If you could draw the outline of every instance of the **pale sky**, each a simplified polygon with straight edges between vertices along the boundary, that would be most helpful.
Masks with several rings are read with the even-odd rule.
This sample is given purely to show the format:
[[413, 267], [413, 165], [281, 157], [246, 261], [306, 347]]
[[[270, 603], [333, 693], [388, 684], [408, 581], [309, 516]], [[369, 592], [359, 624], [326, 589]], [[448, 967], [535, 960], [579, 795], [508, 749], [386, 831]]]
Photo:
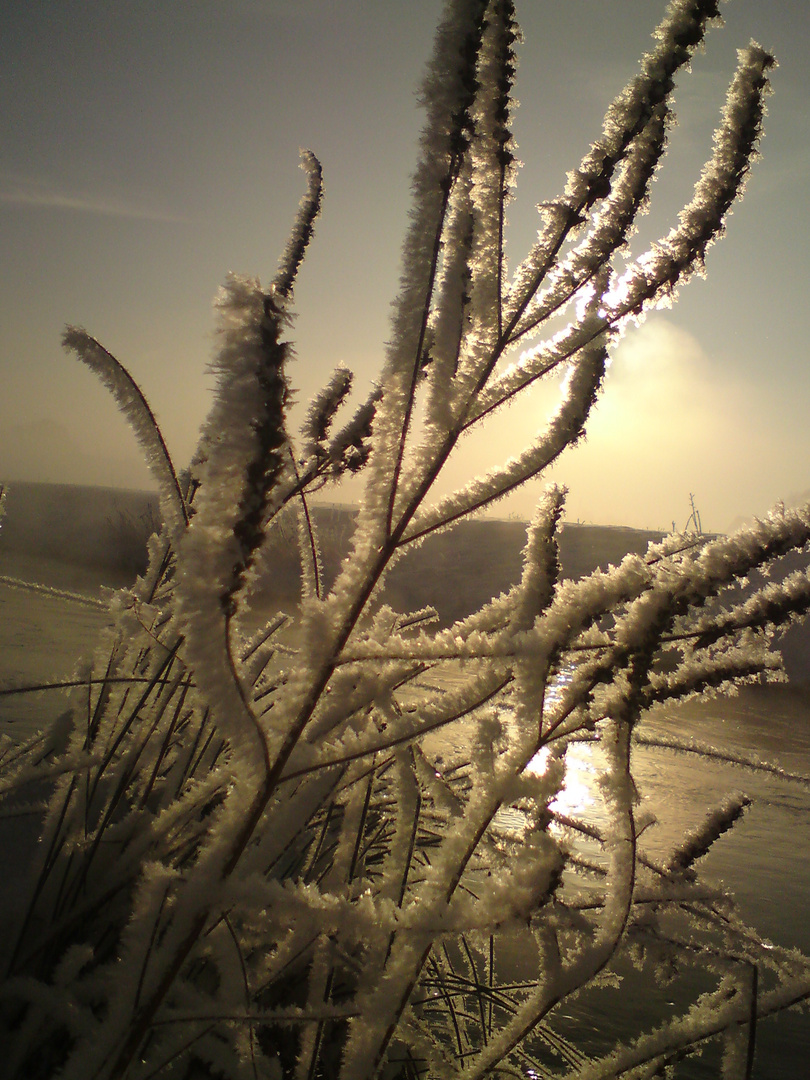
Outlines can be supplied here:
[[[5, 0], [0, 56], [0, 478], [151, 487], [129, 429], [93, 376], [59, 347], [64, 323], [81, 324], [126, 364], [156, 411], [178, 468], [187, 464], [211, 399], [212, 298], [229, 269], [271, 279], [304, 186], [297, 149], [309, 147], [323, 162], [325, 206], [296, 290], [296, 362], [290, 374], [305, 402], [340, 361], [356, 371], [360, 393], [381, 368], [421, 118], [414, 96], [442, 5], [432, 0]], [[810, 490], [810, 371], [804, 326], [810, 242], [810, 114], [807, 77], [810, 9], [791, 0], [728, 0], [725, 30], [715, 29], [675, 98], [680, 124], [633, 251], [669, 230], [707, 155], [737, 50], [754, 37], [778, 57], [762, 153], [724, 239], [708, 255], [708, 280], [688, 284], [674, 308], [651, 317], [618, 348], [588, 440], [555, 474], [570, 486], [569, 519], [656, 528], [685, 525], [693, 492], [706, 529], [719, 530]], [[663, 0], [524, 0], [517, 8], [525, 36], [516, 91], [518, 156], [524, 164], [510, 215], [511, 263], [518, 264], [536, 234], [536, 203], [554, 198], [598, 131], [607, 103], [633, 75], [664, 7]], [[462, 469], [477, 468], [538, 426], [538, 403], [506, 412], [485, 446], [471, 444]], [[536, 488], [499, 511], [530, 514]]]

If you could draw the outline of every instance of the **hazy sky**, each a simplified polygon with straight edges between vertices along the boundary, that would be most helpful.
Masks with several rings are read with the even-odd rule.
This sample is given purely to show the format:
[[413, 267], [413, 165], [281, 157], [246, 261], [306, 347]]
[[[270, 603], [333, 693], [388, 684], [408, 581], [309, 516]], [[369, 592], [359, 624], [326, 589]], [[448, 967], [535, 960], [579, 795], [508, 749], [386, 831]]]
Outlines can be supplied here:
[[[324, 211], [296, 291], [297, 360], [291, 374], [305, 401], [341, 360], [356, 371], [361, 391], [380, 368], [408, 207], [409, 181], [421, 119], [414, 94], [443, 4], [437, 0], [6, 0], [0, 46], [0, 478], [150, 486], [134, 440], [94, 377], [60, 349], [63, 324], [82, 324], [127, 365], [155, 408], [178, 466], [186, 465], [211, 399], [212, 298], [228, 269], [271, 278], [303, 188], [297, 148], [310, 147], [323, 162], [326, 190]], [[558, 473], [570, 485], [569, 518], [655, 527], [684, 526], [693, 491], [706, 529], [720, 529], [810, 489], [810, 374], [805, 326], [810, 240], [810, 114], [807, 73], [810, 11], [790, 0], [731, 0], [723, 6], [727, 28], [710, 32], [707, 51], [678, 85], [678, 129], [634, 249], [666, 232], [697, 178], [739, 49], [753, 36], [778, 56], [762, 154], [724, 240], [709, 252], [707, 281], [692, 281], [673, 310], [655, 314], [618, 348], [590, 437]], [[517, 7], [525, 36], [516, 91], [518, 155], [524, 164], [509, 219], [512, 264], [524, 256], [538, 226], [534, 204], [554, 197], [595, 136], [608, 101], [633, 74], [664, 7], [663, 0], [526, 0]], [[510, 409], [490, 439], [507, 441], [537, 428], [536, 408]], [[465, 468], [483, 464], [495, 443], [470, 445]], [[503, 511], [530, 512], [535, 490]]]

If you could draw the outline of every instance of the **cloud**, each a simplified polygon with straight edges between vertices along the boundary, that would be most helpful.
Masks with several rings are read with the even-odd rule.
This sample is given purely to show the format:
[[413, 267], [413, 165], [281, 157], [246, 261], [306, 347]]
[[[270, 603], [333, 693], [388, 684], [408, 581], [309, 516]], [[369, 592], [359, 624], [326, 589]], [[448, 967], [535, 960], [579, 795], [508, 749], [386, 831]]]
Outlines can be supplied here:
[[[810, 431], [801, 410], [788, 411], [776, 385], [771, 387], [758, 371], [746, 377], [730, 356], [712, 356], [695, 336], [658, 313], [627, 335], [616, 349], [603, 389], [588, 423], [585, 440], [565, 453], [549, 473], [495, 508], [496, 513], [532, 514], [542, 487], [551, 481], [567, 486], [566, 516], [570, 520], [648, 528], [683, 528], [691, 511], [689, 496], [693, 493], [706, 531], [727, 531], [741, 521], [764, 515], [780, 500], [798, 501], [792, 494], [807, 489], [806, 461], [810, 458]], [[486, 428], [461, 441], [442, 484], [445, 493], [521, 451], [533, 441], [559, 403], [559, 380], [541, 384], [490, 418]]]
[[806, 485], [804, 462], [810, 449], [810, 438], [791, 421], [763, 388], [706, 353], [696, 337], [665, 319], [656, 316], [626, 338], [618, 348], [589, 428], [587, 440], [559, 468], [559, 478], [570, 486], [573, 515], [592, 520], [665, 527], [682, 526], [689, 512], [689, 492], [695, 493], [705, 528], [727, 529], [735, 519], [765, 513], [773, 503]]
[[168, 223], [182, 223], [189, 219], [180, 214], [136, 204], [114, 196], [107, 197], [84, 193], [70, 193], [57, 189], [45, 181], [5, 176], [0, 176], [0, 204], [62, 210], [99, 215]]

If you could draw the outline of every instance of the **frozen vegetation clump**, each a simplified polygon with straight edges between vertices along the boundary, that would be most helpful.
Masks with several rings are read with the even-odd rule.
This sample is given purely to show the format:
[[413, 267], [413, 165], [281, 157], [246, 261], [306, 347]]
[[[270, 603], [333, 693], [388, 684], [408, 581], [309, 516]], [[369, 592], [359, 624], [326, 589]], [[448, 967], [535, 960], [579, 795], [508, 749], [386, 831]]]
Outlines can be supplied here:
[[[41, 815], [41, 837], [28, 888], [2, 916], [0, 1038], [6, 1080], [317, 1079], [576, 1076], [581, 1079], [666, 1076], [709, 1039], [720, 1043], [724, 1078], [749, 1077], [758, 1019], [810, 996], [810, 959], [772, 947], [739, 921], [725, 896], [703, 885], [694, 864], [745, 809], [745, 796], [725, 795], [665, 859], [646, 850], [633, 767], [641, 717], [652, 705], [780, 674], [772, 631], [806, 612], [810, 583], [803, 571], [730, 596], [728, 588], [808, 543], [810, 509], [779, 510], [744, 533], [709, 541], [679, 534], [577, 582], [560, 580], [556, 538], [565, 492], [548, 487], [528, 528], [522, 576], [512, 589], [448, 628], [438, 628], [431, 610], [394, 611], [379, 600], [386, 571], [421, 539], [474, 514], [545, 470], [583, 435], [617, 337], [696, 274], [745, 182], [759, 140], [772, 56], [753, 43], [741, 51], [707, 163], [674, 227], [637, 257], [626, 247], [666, 147], [674, 84], [718, 18], [717, 0], [672, 0], [638, 73], [608, 109], [603, 130], [556, 200], [542, 205], [539, 231], [527, 258], [508, 276], [502, 234], [516, 169], [509, 127], [517, 29], [511, 0], [448, 0], [422, 90], [426, 116], [388, 353], [375, 392], [354, 412], [346, 405], [352, 374], [340, 367], [313, 403], [297, 436], [289, 428], [288, 330], [294, 287], [321, 203], [321, 165], [306, 152], [307, 192], [273, 282], [231, 276], [218, 298], [217, 396], [190, 468], [177, 473], [145, 399], [124, 368], [83, 329], [68, 329], [64, 344], [100, 374], [133, 425], [159, 485], [163, 528], [151, 541], [149, 570], [113, 601], [116, 620], [64, 715], [26, 747], [3, 746], [0, 788], [10, 812]], [[558, 410], [523, 450], [449, 494], [435, 496], [436, 484], [460, 439], [541, 379], [561, 380]], [[614, 984], [631, 965], [676, 982], [670, 1006], [615, 1047], [557, 1023], [575, 995]], [[348, 559], [325, 588], [310, 495], [356, 472], [365, 482]], [[266, 616], [273, 593], [273, 529], [297, 513], [302, 587], [296, 613]], [[559, 799], [571, 750], [585, 742], [599, 765], [600, 822], [562, 811]], [[681, 976], [691, 965], [702, 972], [699, 993]]]

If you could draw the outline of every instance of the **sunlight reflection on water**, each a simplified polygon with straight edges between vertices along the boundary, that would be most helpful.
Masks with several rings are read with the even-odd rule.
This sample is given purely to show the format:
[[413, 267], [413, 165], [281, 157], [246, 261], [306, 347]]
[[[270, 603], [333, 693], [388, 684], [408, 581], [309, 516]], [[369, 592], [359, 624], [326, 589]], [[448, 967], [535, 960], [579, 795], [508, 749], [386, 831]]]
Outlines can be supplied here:
[[[598, 778], [602, 771], [601, 754], [596, 743], [580, 742], [569, 745], [565, 758], [566, 766], [564, 783], [560, 792], [550, 804], [551, 810], [564, 815], [603, 822], [605, 818], [601, 796], [598, 791]], [[574, 669], [572, 664], [561, 670], [547, 689], [545, 696], [545, 708], [550, 711], [559, 703], [565, 690], [572, 681]], [[541, 776], [546, 771], [553, 752], [548, 746], [543, 746], [534, 756], [526, 767], [527, 772]]]
[[[566, 770], [565, 781], [560, 792], [550, 805], [551, 809], [566, 815], [587, 816], [602, 802], [597, 796], [595, 787], [600, 771], [595, 760], [595, 746], [579, 743], [570, 747], [566, 756]], [[544, 774], [552, 752], [545, 746], [531, 760], [526, 771], [540, 775]]]
[[[742, 791], [753, 800], [742, 819], [696, 864], [706, 882], [722, 886], [733, 895], [741, 917], [778, 945], [810, 951], [810, 921], [807, 916], [810, 893], [810, 785], [692, 754], [638, 745], [633, 750], [633, 773], [639, 789], [638, 818], [654, 817], [654, 824], [643, 833], [642, 847], [654, 858], [665, 859], [687, 831], [696, 828], [727, 792]], [[656, 710], [641, 721], [638, 730], [657, 737], [671, 735], [773, 762], [796, 774], [810, 775], [810, 694], [787, 687], [753, 689], [731, 698], [715, 698]], [[794, 1080], [806, 1076], [810, 1047], [810, 1019], [796, 1011], [777, 1015], [759, 1024], [753, 1077], [757, 1080]], [[567, 750], [565, 785], [549, 807], [561, 815], [602, 827], [607, 819], [598, 780], [603, 766], [599, 746], [578, 742]], [[592, 1015], [594, 1030], [610, 1029], [615, 1040], [623, 1030], [633, 1031], [648, 991], [641, 976], [631, 972], [617, 998], [609, 1003], [610, 1015], [602, 1015], [602, 999], [580, 1000], [568, 1018], [578, 1026]], [[689, 1060], [681, 1075], [695, 1080], [716, 1076], [718, 1063], [711, 1057]], [[546, 770], [551, 751], [543, 748], [526, 768], [541, 775]], [[566, 829], [566, 844], [577, 850], [597, 847]]]

